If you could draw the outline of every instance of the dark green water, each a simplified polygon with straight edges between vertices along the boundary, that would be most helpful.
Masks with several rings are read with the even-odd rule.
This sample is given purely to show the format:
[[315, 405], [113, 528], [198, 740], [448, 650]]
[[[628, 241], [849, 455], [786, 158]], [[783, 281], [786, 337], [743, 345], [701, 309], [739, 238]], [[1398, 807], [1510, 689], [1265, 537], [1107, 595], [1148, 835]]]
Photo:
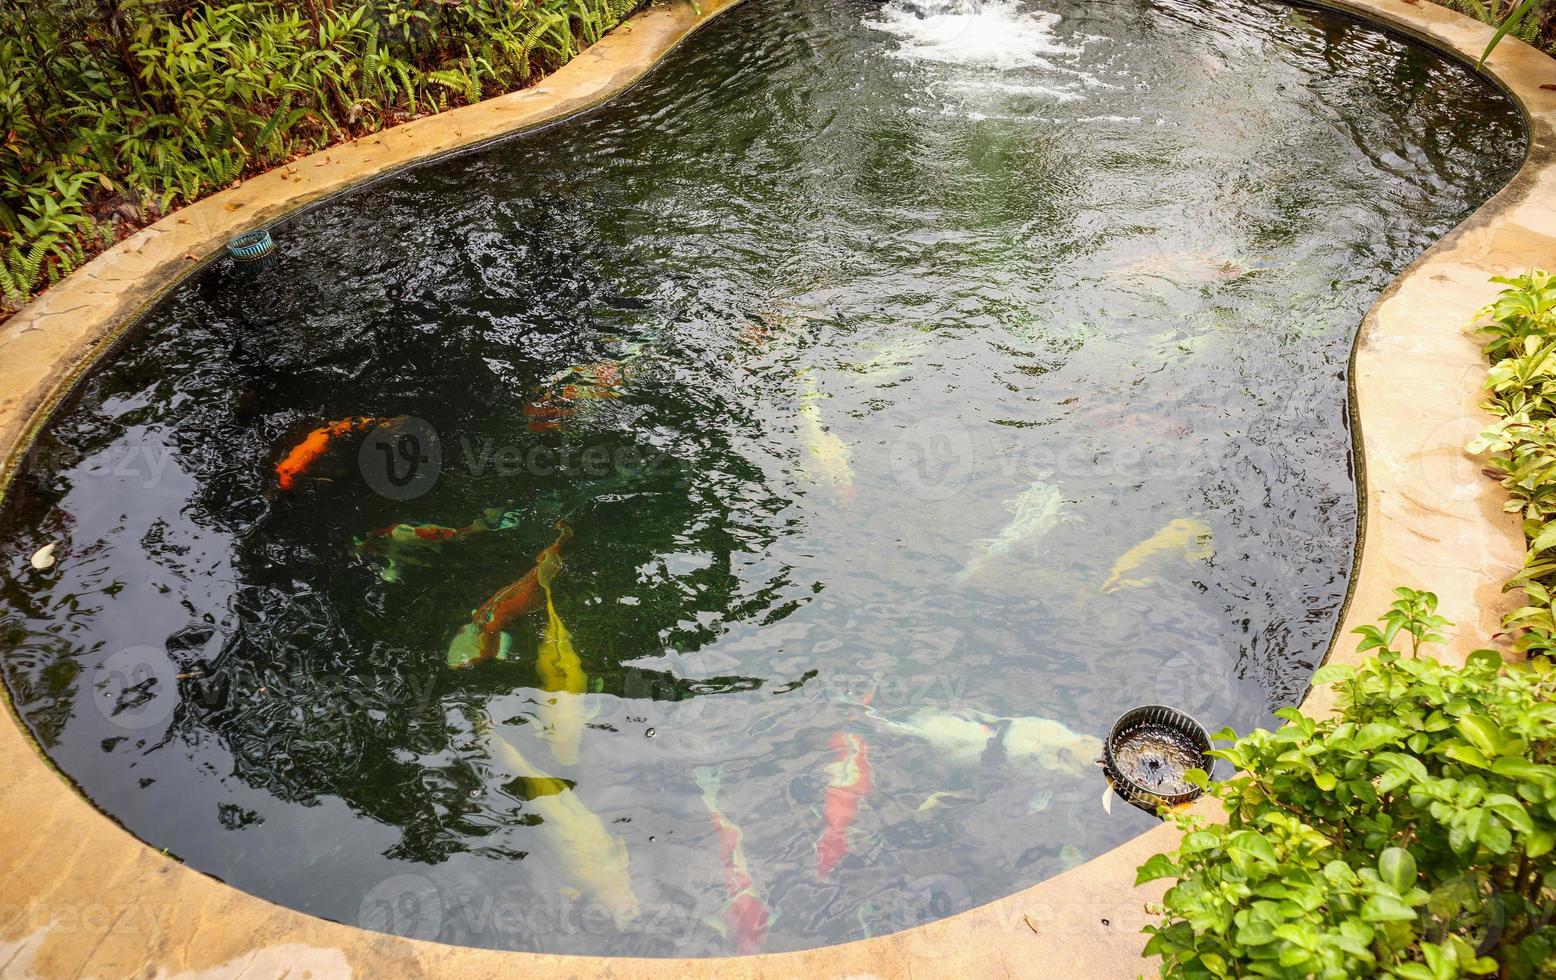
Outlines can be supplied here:
[[[1151, 818], [1120, 805], [1105, 814], [1093, 742], [1129, 706], [1161, 701], [1245, 730], [1298, 697], [1334, 630], [1350, 567], [1357, 511], [1345, 406], [1345, 362], [1358, 320], [1388, 279], [1500, 186], [1522, 156], [1523, 130], [1511, 105], [1459, 66], [1344, 19], [1280, 6], [1180, 2], [993, 3], [976, 16], [918, 19], [907, 8], [841, 0], [751, 1], [700, 33], [638, 89], [592, 116], [380, 183], [277, 228], [281, 261], [259, 274], [222, 264], [176, 291], [63, 411], [16, 484], [2, 522], [4, 673], [18, 709], [64, 772], [143, 840], [254, 894], [325, 917], [459, 943], [562, 952], [688, 956], [807, 947], [884, 933], [985, 902], [1055, 874], [1148, 828]], [[573, 527], [553, 597], [578, 653], [581, 693], [546, 694], [537, 664], [544, 610], [509, 624], [511, 657], [455, 672], [445, 665], [450, 641], [487, 597], [528, 572], [563, 514]], [[512, 511], [512, 526], [432, 550], [391, 582], [353, 540], [397, 521], [465, 526], [489, 508]], [[554, 371], [631, 355], [619, 397], [578, 402], [557, 431], [532, 432], [523, 407]], [[748, 887], [771, 921], [721, 936], [727, 902], [747, 881], [724, 866], [697, 769], [719, 770], [718, 812], [741, 831]], [[314, 426], [353, 415], [413, 417], [402, 429], [343, 437], [286, 492], [273, 467]], [[834, 745], [866, 754], [869, 780], [835, 764]], [[28, 556], [58, 540], [58, 565], [34, 572]], [[420, 438], [417, 476], [395, 455]]]

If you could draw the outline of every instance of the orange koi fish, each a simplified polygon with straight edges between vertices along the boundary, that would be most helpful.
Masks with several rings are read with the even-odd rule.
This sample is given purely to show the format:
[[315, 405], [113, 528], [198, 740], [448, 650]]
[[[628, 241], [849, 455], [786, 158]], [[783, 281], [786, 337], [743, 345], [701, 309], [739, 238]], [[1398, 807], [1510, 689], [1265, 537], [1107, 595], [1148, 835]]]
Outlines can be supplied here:
[[826, 791], [823, 813], [824, 828], [817, 844], [817, 878], [825, 881], [833, 869], [849, 851], [846, 832], [856, 817], [860, 800], [873, 792], [872, 772], [868, 758], [867, 744], [858, 736], [838, 731], [832, 736], [831, 745], [834, 752], [834, 761], [829, 767], [831, 778]]
[[580, 379], [579, 383], [585, 386], [609, 390], [615, 394], [619, 394], [619, 390], [626, 378], [626, 363], [618, 360], [604, 360], [578, 367], [573, 370], [574, 375]]
[[510, 640], [504, 631], [511, 622], [542, 605], [543, 595], [539, 582], [539, 568], [549, 558], [558, 558], [562, 546], [572, 537], [572, 531], [564, 522], [558, 521], [555, 526], [560, 531], [557, 539], [537, 555], [536, 565], [520, 579], [497, 591], [471, 614], [471, 619], [454, 638], [449, 648], [447, 662], [451, 669], [467, 668], [494, 658], [506, 659]]
[[721, 779], [721, 771], [708, 767], [698, 767], [693, 775], [702, 791], [704, 801], [717, 834], [729, 901], [723, 911], [723, 923], [716, 925], [731, 943], [737, 956], [758, 953], [770, 925], [767, 906], [755, 892], [743, 846], [743, 833], [740, 827], [728, 819], [717, 806], [717, 795]]
[[313, 430], [276, 465], [275, 470], [280, 488], [284, 490], [293, 489], [296, 480], [311, 465], [328, 451], [332, 440], [357, 432], [364, 432], [380, 426], [401, 424], [405, 420], [404, 416], [393, 418], [354, 417], [333, 421]]

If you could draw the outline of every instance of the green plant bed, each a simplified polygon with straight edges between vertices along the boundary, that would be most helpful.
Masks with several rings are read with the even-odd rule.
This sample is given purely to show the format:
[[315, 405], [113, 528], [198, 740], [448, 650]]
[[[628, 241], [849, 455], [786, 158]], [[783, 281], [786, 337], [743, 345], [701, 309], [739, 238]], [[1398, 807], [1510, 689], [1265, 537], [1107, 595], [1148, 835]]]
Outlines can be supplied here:
[[1547, 652], [1556, 649], [1556, 519], [1556, 386], [1556, 277], [1538, 269], [1524, 275], [1493, 280], [1507, 287], [1494, 302], [1479, 312], [1485, 324], [1477, 331], [1489, 339], [1484, 349], [1492, 362], [1486, 386], [1490, 394], [1482, 407], [1498, 420], [1468, 445], [1470, 453], [1490, 453], [1489, 466], [1509, 492], [1508, 511], [1522, 514], [1528, 547], [1523, 568], [1507, 585], [1508, 590], [1523, 589], [1527, 603], [1508, 616], [1505, 625], [1518, 634], [1516, 646], [1520, 651]]
[[236, 180], [364, 133], [524, 86], [565, 63], [641, 6], [642, 0], [254, 0], [239, 3], [182, 0], [31, 0], [0, 4], [0, 319], [114, 241], [172, 210], [228, 186]]
[[[1429, 980], [1466, 976], [1549, 977], [1556, 966], [1556, 930], [1550, 924], [1556, 864], [1556, 670], [1544, 658], [1506, 666], [1495, 651], [1478, 651], [1459, 669], [1418, 653], [1444, 624], [1432, 594], [1403, 589], [1381, 627], [1365, 627], [1361, 650], [1379, 650], [1358, 668], [1337, 664], [1320, 669], [1313, 682], [1338, 688], [1339, 712], [1323, 722], [1283, 708], [1284, 726], [1275, 732], [1219, 733], [1233, 744], [1212, 753], [1234, 766], [1240, 775], [1206, 788], [1225, 808], [1227, 822], [1214, 825], [1192, 815], [1175, 816], [1185, 835], [1176, 851], [1151, 857], [1140, 869], [1138, 883], [1175, 877], [1143, 954], [1162, 957], [1162, 977], [1390, 977]], [[1402, 632], [1410, 641], [1410, 653], [1395, 652], [1392, 645]]]

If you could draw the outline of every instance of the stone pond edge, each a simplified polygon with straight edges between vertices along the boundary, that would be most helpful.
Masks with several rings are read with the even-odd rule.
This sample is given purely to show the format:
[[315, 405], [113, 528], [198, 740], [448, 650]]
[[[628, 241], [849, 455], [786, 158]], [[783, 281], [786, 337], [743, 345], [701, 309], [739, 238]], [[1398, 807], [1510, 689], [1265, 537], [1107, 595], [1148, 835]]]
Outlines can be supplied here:
[[[1149, 854], [1173, 846], [1172, 828], [1158, 827], [1058, 877], [965, 913], [883, 937], [817, 949], [734, 959], [650, 960], [562, 956], [467, 948], [374, 933], [277, 906], [195, 871], [145, 846], [85, 800], [39, 752], [12, 710], [0, 722], [0, 762], [11, 781], [0, 809], [0, 976], [406, 976], [638, 977], [907, 976], [915, 968], [968, 976], [1129, 977], [1152, 970], [1139, 958], [1145, 901], [1159, 897], [1163, 883], [1133, 890], [1135, 868]], [[1556, 61], [1511, 38], [1494, 53], [1484, 72], [1520, 106], [1528, 123], [1529, 153], [1510, 183], [1394, 279], [1363, 319], [1352, 353], [1351, 400], [1362, 521], [1350, 595], [1329, 661], [1355, 662], [1348, 632], [1385, 608], [1398, 584], [1433, 589], [1455, 627], [1446, 656], [1460, 659], [1495, 635], [1510, 603], [1500, 587], [1522, 563], [1524, 544], [1516, 517], [1503, 513], [1504, 492], [1461, 447], [1489, 421], [1478, 409], [1485, 365], [1465, 326], [1495, 290], [1486, 280], [1534, 265], [1556, 266]], [[686, 2], [648, 9], [533, 88], [409, 123], [296, 161], [180, 210], [106, 251], [0, 326], [0, 493], [7, 486], [35, 434], [80, 378], [154, 302], [193, 271], [218, 258], [226, 239], [410, 166], [583, 113], [633, 86], [691, 32], [740, 0], [704, 0], [700, 17]], [[1389, 0], [1321, 0], [1309, 4], [1346, 12], [1473, 64], [1492, 29], [1434, 4]], [[1331, 704], [1321, 690], [1304, 700], [1303, 711], [1322, 714]]]

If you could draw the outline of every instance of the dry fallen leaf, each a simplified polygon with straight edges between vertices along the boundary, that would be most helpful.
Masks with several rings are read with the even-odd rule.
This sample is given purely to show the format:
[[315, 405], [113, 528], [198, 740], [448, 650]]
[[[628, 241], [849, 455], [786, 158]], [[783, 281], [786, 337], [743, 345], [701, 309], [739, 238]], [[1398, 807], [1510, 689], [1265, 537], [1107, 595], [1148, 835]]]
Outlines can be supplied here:
[[191, 261], [198, 261], [196, 256], [190, 253], [185, 253], [184, 258]]
[[229, 202], [224, 205], [225, 210], [232, 212], [240, 209], [245, 205], [241, 202]]
[[1556, 84], [1543, 84], [1539, 87], [1543, 90], [1556, 91]]
[[1038, 928], [1028, 914], [1023, 914], [1023, 919], [1034, 934], [1039, 934]]

